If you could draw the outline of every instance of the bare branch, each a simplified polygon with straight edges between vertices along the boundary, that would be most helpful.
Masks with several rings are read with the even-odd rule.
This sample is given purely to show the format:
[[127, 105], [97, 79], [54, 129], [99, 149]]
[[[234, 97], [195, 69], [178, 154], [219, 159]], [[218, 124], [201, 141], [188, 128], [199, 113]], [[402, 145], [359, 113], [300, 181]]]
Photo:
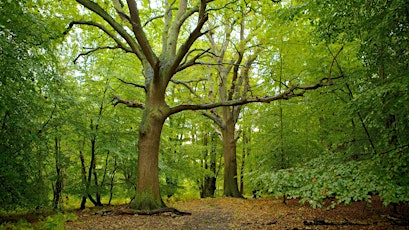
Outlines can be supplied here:
[[[238, 0], [234, 0], [236, 1], [230, 1], [226, 4], [225, 5], [218, 8], [212, 8], [207, 11], [219, 11], [223, 9], [227, 8], [231, 5], [233, 5], [233, 6], [237, 4], [238, 2]], [[207, 1], [208, 3], [213, 1], [213, 0], [211, 1]]]
[[199, 94], [198, 96], [194, 89], [190, 86], [187, 84], [194, 82], [198, 82], [208, 80], [206, 79], [199, 79], [195, 80], [183, 81], [171, 79], [171, 82], [175, 84], [180, 84], [187, 88], [192, 94], [199, 98], [200, 98]]
[[117, 45], [118, 48], [120, 48], [126, 52], [133, 52], [130, 48], [125, 45], [118, 37], [116, 37], [114, 33], [106, 28], [106, 27], [101, 24], [95, 22], [89, 21], [71, 21], [69, 25], [64, 33], [65, 34], [67, 34], [70, 29], [75, 25], [85, 25], [97, 27], [114, 40]]
[[[210, 49], [207, 49], [196, 55], [196, 56], [189, 60], [184, 62], [177, 68], [176, 72], [179, 72], [185, 69], [194, 65], [201, 64], [203, 63], [197, 62], [198, 58], [199, 59], [205, 55], [205, 54], [209, 53]], [[192, 51], [188, 53], [198, 50], [196, 49]]]
[[[327, 78], [323, 78], [317, 83], [313, 85], [304, 86], [300, 86], [296, 85], [290, 87], [283, 92], [279, 94], [273, 96], [269, 96], [250, 98], [246, 98], [234, 100], [230, 100], [205, 104], [184, 104], [180, 105], [170, 108], [169, 115], [170, 115], [186, 110], [205, 110], [225, 106], [232, 106], [243, 105], [251, 103], [269, 103], [276, 100], [287, 100], [291, 98], [296, 97], [303, 96], [306, 91], [318, 89], [318, 88], [334, 84]], [[342, 78], [342, 75], [332, 79]]]
[[166, 15], [157, 15], [159, 16], [155, 16], [146, 21], [143, 25], [143, 27], [145, 27], [151, 22], [154, 20], [161, 18], [162, 18]]
[[128, 82], [120, 78], [117, 78], [118, 80], [125, 84], [131, 85], [137, 88], [141, 88], [144, 89], [145, 92], [147, 92], [147, 90], [145, 86], [143, 85], [135, 84], [137, 83]]
[[93, 48], [86, 52], [84, 52], [80, 54], [73, 60], [74, 64], [75, 64], [80, 57], [89, 55], [90, 54], [99, 50], [110, 49], [120, 49], [120, 47], [118, 46], [102, 46], [104, 47], [99, 47]]
[[118, 105], [119, 104], [123, 104], [127, 106], [127, 107], [143, 109], [145, 108], [145, 105], [142, 103], [137, 102], [135, 101], [129, 100], [125, 100], [115, 95], [114, 94], [112, 102], [114, 106]]
[[223, 125], [222, 121], [218, 115], [214, 113], [209, 113], [204, 111], [203, 110], [202, 115], [210, 119], [220, 127], [218, 128], [222, 128], [223, 126]]
[[[201, 78], [199, 79], [195, 79], [184, 81], [182, 82], [185, 83], [197, 83], [202, 81], [206, 81], [209, 80], [205, 78]], [[177, 82], [181, 82], [183, 81], [174, 80], [171, 82], [175, 82], [173, 81]]]
[[343, 49], [343, 46], [339, 49], [337, 53], [334, 56], [331, 50], [327, 44], [327, 47], [330, 53], [333, 57], [333, 59], [331, 63], [328, 75], [328, 79], [330, 79], [331, 78], [332, 70], [334, 62], [335, 62], [339, 70], [341, 75], [343, 74], [342, 70], [337, 60], [337, 58]]

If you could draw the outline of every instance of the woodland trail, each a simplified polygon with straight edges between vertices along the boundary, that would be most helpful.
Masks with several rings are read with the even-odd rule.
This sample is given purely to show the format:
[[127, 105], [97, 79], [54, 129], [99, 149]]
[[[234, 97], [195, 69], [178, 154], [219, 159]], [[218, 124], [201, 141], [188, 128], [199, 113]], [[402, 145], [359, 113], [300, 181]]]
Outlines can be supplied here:
[[185, 202], [178, 202], [168, 205], [178, 209], [192, 213], [192, 215], [184, 216], [178, 216], [171, 213], [165, 213], [153, 216], [131, 215], [111, 215], [103, 216], [96, 214], [95, 210], [86, 212], [78, 212], [78, 220], [65, 223], [65, 229], [133, 229], [409, 229], [409, 208], [405, 206], [397, 206], [394, 211], [393, 206], [384, 207], [379, 199], [375, 198], [372, 203], [362, 202], [357, 202], [350, 205], [339, 205], [334, 209], [321, 208], [313, 209], [307, 205], [300, 205], [298, 200], [288, 200], [287, 205], [283, 204], [280, 199], [253, 199], [215, 198], [213, 199], [201, 199]]

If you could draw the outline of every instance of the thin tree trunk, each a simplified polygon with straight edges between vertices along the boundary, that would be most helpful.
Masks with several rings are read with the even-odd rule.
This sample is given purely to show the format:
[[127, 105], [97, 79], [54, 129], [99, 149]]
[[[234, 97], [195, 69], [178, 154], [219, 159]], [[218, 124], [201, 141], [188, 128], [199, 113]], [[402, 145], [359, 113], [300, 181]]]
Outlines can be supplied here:
[[95, 151], [96, 137], [94, 136], [91, 140], [91, 160], [88, 172], [88, 178], [87, 182], [88, 190], [87, 188], [88, 197], [92, 203], [96, 206], [102, 206], [98, 200], [98, 192], [96, 192], [97, 197], [96, 195], [97, 200], [95, 200], [92, 196], [89, 191], [90, 185], [91, 187], [92, 176], [94, 176], [94, 180], [96, 188], [97, 190], [98, 188], [97, 178], [96, 171], [96, 156]]
[[243, 194], [244, 194], [244, 173], [246, 161], [247, 156], [250, 154], [250, 137], [251, 131], [249, 128], [248, 134], [247, 136], [245, 131], [243, 131], [243, 148], [242, 153], [243, 151], [242, 157], [240, 175], [240, 193]]
[[108, 205], [111, 205], [111, 203], [113, 196], [114, 180], [117, 168], [117, 159], [118, 158], [114, 157], [114, 171], [113, 169], [112, 174], [110, 180], [110, 194], [109, 198]]
[[56, 179], [54, 189], [53, 203], [53, 207], [55, 210], [59, 209], [59, 206], [61, 202], [61, 197], [63, 186], [63, 179], [61, 163], [60, 154], [60, 148], [59, 141], [58, 137], [55, 137], [55, 159], [56, 175]]
[[205, 148], [204, 153], [204, 163], [203, 167], [207, 170], [210, 170], [211, 174], [212, 175], [208, 175], [204, 176], [203, 181], [201, 185], [201, 198], [214, 197], [214, 195], [216, 188], [216, 146], [215, 133], [211, 134], [210, 133], [211, 140], [210, 138], [211, 144], [209, 149], [209, 133], [205, 133], [204, 144]]
[[216, 169], [217, 141], [217, 135], [216, 133], [212, 133], [211, 136], [211, 142], [210, 161], [210, 171], [212, 172], [212, 176], [210, 177], [208, 181], [209, 193], [210, 197], [214, 197], [215, 196], [216, 184], [217, 174]]
[[87, 182], [86, 172], [85, 161], [82, 151], [80, 151], [81, 168], [82, 181], [84, 186], [85, 186], [85, 191], [83, 193], [82, 200], [80, 205], [80, 209], [82, 210], [85, 209], [86, 202], [88, 193], [89, 186]]
[[[286, 168], [286, 164], [284, 152], [284, 140], [283, 129], [284, 131], [283, 122], [283, 111], [282, 100], [280, 100], [279, 103], [279, 110], [280, 128], [280, 168], [282, 169]], [[280, 53], [280, 63], [279, 82], [280, 82], [279, 86], [279, 90], [281, 93], [282, 89], [282, 86], [281, 81], [282, 83], [283, 65], [283, 58], [281, 52]]]
[[208, 169], [208, 162], [207, 160], [209, 152], [208, 145], [208, 137], [209, 133], [205, 131], [203, 139], [203, 144], [204, 148], [203, 153], [202, 167], [205, 171], [205, 173], [202, 179], [201, 181], [200, 179], [200, 196], [201, 198], [205, 198], [208, 197], [207, 188], [207, 178], [208, 178], [206, 170]]

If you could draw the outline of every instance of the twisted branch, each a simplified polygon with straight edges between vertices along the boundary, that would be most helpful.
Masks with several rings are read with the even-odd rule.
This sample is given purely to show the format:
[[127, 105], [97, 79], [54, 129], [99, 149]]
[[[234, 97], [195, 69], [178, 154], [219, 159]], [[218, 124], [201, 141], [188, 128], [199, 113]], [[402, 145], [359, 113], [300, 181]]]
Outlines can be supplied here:
[[114, 95], [113, 98], [112, 102], [114, 106], [118, 105], [119, 104], [123, 104], [127, 106], [127, 107], [143, 109], [145, 108], [145, 105], [136, 101], [128, 100], [123, 99], [118, 96]]

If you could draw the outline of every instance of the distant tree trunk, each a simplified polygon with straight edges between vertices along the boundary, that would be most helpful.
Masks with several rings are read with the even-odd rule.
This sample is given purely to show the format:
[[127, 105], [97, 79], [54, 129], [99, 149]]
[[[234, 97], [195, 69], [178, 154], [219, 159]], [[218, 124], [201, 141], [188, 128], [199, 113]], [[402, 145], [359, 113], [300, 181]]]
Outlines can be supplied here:
[[[88, 176], [87, 176], [85, 163], [85, 159], [83, 154], [81, 150], [80, 153], [80, 157], [82, 169], [81, 173], [82, 177], [82, 180], [85, 187], [85, 192], [84, 190], [82, 200], [80, 205], [80, 209], [85, 209], [85, 206], [87, 198], [95, 205], [93, 206], [102, 206], [102, 204], [98, 205], [98, 202], [94, 199], [90, 193], [90, 190], [92, 178], [92, 172], [94, 167], [95, 169], [94, 163], [95, 165], [95, 157], [93, 153], [91, 156], [91, 160], [90, 165], [88, 171]], [[94, 152], [92, 151], [93, 147], [91, 147], [91, 152]]]
[[[284, 137], [283, 130], [284, 132], [283, 121], [283, 111], [282, 100], [280, 100], [279, 103], [279, 112], [280, 132], [280, 153], [279, 151], [280, 157], [280, 167], [281, 169], [285, 169], [287, 165], [285, 157], [284, 148]], [[282, 90], [282, 86], [281, 81], [282, 83], [283, 67], [283, 58], [281, 53], [280, 51], [280, 56], [279, 83], [280, 81], [279, 88], [280, 93]]]
[[[92, 203], [96, 206], [103, 206], [102, 202], [101, 201], [100, 186], [98, 182], [98, 176], [96, 168], [97, 154], [96, 143], [97, 145], [97, 134], [99, 130], [99, 124], [103, 114], [104, 110], [104, 100], [102, 100], [99, 109], [97, 121], [96, 121], [94, 125], [94, 121], [95, 120], [91, 119], [90, 124], [90, 130], [93, 135], [90, 140], [91, 144], [91, 159], [89, 168], [88, 173], [88, 178], [87, 182], [88, 190], [87, 188], [88, 197]], [[92, 197], [89, 189], [91, 186], [92, 177], [93, 177], [95, 190], [95, 201]], [[105, 87], [103, 93], [104, 98], [107, 92], [108, 88], [109, 87]], [[106, 163], [107, 163], [109, 155], [109, 151], [106, 159]], [[108, 85], [108, 80], [106, 82]]]
[[[234, 26], [226, 23], [225, 40], [218, 44], [211, 34], [207, 34], [210, 43], [212, 48], [212, 52], [216, 53], [215, 60], [218, 63], [232, 63], [229, 65], [218, 65], [217, 68], [219, 82], [218, 83], [218, 96], [220, 101], [226, 101], [236, 99], [242, 99], [246, 98], [250, 87], [249, 80], [249, 71], [252, 64], [258, 56], [258, 52], [254, 52], [252, 55], [244, 57], [245, 49], [244, 44], [246, 43], [245, 32], [245, 20], [241, 20], [239, 34], [241, 43], [238, 47], [235, 57], [231, 60], [225, 60], [229, 57], [225, 55], [231, 41], [230, 37], [233, 31]], [[235, 132], [235, 126], [239, 118], [242, 106], [237, 104], [237, 106], [221, 107], [221, 115], [217, 114], [216, 111], [212, 111], [212, 114], [206, 114], [206, 116], [213, 120], [219, 127], [222, 133], [222, 137], [224, 157], [224, 196], [242, 198], [242, 195], [239, 191], [237, 181], [236, 139]], [[218, 48], [219, 44], [222, 49]]]
[[105, 184], [105, 182], [107, 174], [109, 162], [109, 158], [110, 152], [108, 149], [106, 156], [105, 161], [104, 171], [100, 185], [100, 186], [104, 186]]
[[206, 198], [207, 196], [206, 187], [206, 183], [208, 163], [208, 155], [209, 151], [208, 146], [208, 132], [204, 132], [203, 143], [204, 148], [203, 153], [203, 158], [201, 167], [205, 170], [205, 174], [202, 179], [204, 180], [199, 180], [200, 197], [202, 198]]
[[[94, 177], [94, 183], [96, 191], [95, 193], [96, 197], [96, 200], [94, 200], [88, 190], [88, 196], [91, 202], [96, 206], [102, 206], [101, 199], [99, 191], [98, 178], [96, 170], [96, 136], [94, 136], [91, 140], [91, 160], [88, 172], [88, 179], [87, 184], [88, 182], [88, 188], [91, 186], [92, 177]], [[91, 122], [91, 127], [92, 125], [92, 120]]]
[[249, 127], [248, 132], [247, 136], [245, 131], [243, 131], [243, 141], [242, 139], [243, 144], [242, 155], [241, 168], [240, 173], [241, 171], [240, 178], [240, 193], [243, 194], [244, 194], [244, 174], [246, 161], [247, 157], [250, 153], [250, 148], [251, 134], [251, 130]]
[[208, 141], [209, 133], [205, 133], [204, 143], [205, 148], [204, 153], [204, 160], [203, 164], [204, 169], [209, 169], [211, 173], [211, 176], [207, 175], [203, 178], [203, 181], [201, 185], [201, 190], [200, 194], [201, 198], [212, 197], [214, 197], [214, 195], [216, 188], [216, 142], [215, 137], [216, 139], [216, 133], [210, 134], [211, 140], [210, 152], [208, 146]]
[[114, 180], [117, 168], [117, 159], [118, 158], [114, 157], [114, 168], [111, 175], [110, 182], [110, 190], [109, 188], [110, 194], [108, 204], [109, 205], [111, 205], [111, 203], [113, 196]]
[[60, 145], [58, 137], [55, 137], [55, 161], [56, 173], [56, 177], [55, 186], [53, 186], [53, 208], [56, 210], [60, 208], [59, 206], [61, 203], [62, 198], [63, 182], [63, 170], [62, 166], [60, 149]]
[[86, 172], [85, 161], [82, 151], [80, 151], [80, 155], [81, 165], [81, 174], [83, 186], [85, 186], [85, 191], [83, 191], [82, 202], [81, 200], [80, 208], [81, 210], [85, 209], [86, 202], [88, 193], [89, 186], [87, 182]]

